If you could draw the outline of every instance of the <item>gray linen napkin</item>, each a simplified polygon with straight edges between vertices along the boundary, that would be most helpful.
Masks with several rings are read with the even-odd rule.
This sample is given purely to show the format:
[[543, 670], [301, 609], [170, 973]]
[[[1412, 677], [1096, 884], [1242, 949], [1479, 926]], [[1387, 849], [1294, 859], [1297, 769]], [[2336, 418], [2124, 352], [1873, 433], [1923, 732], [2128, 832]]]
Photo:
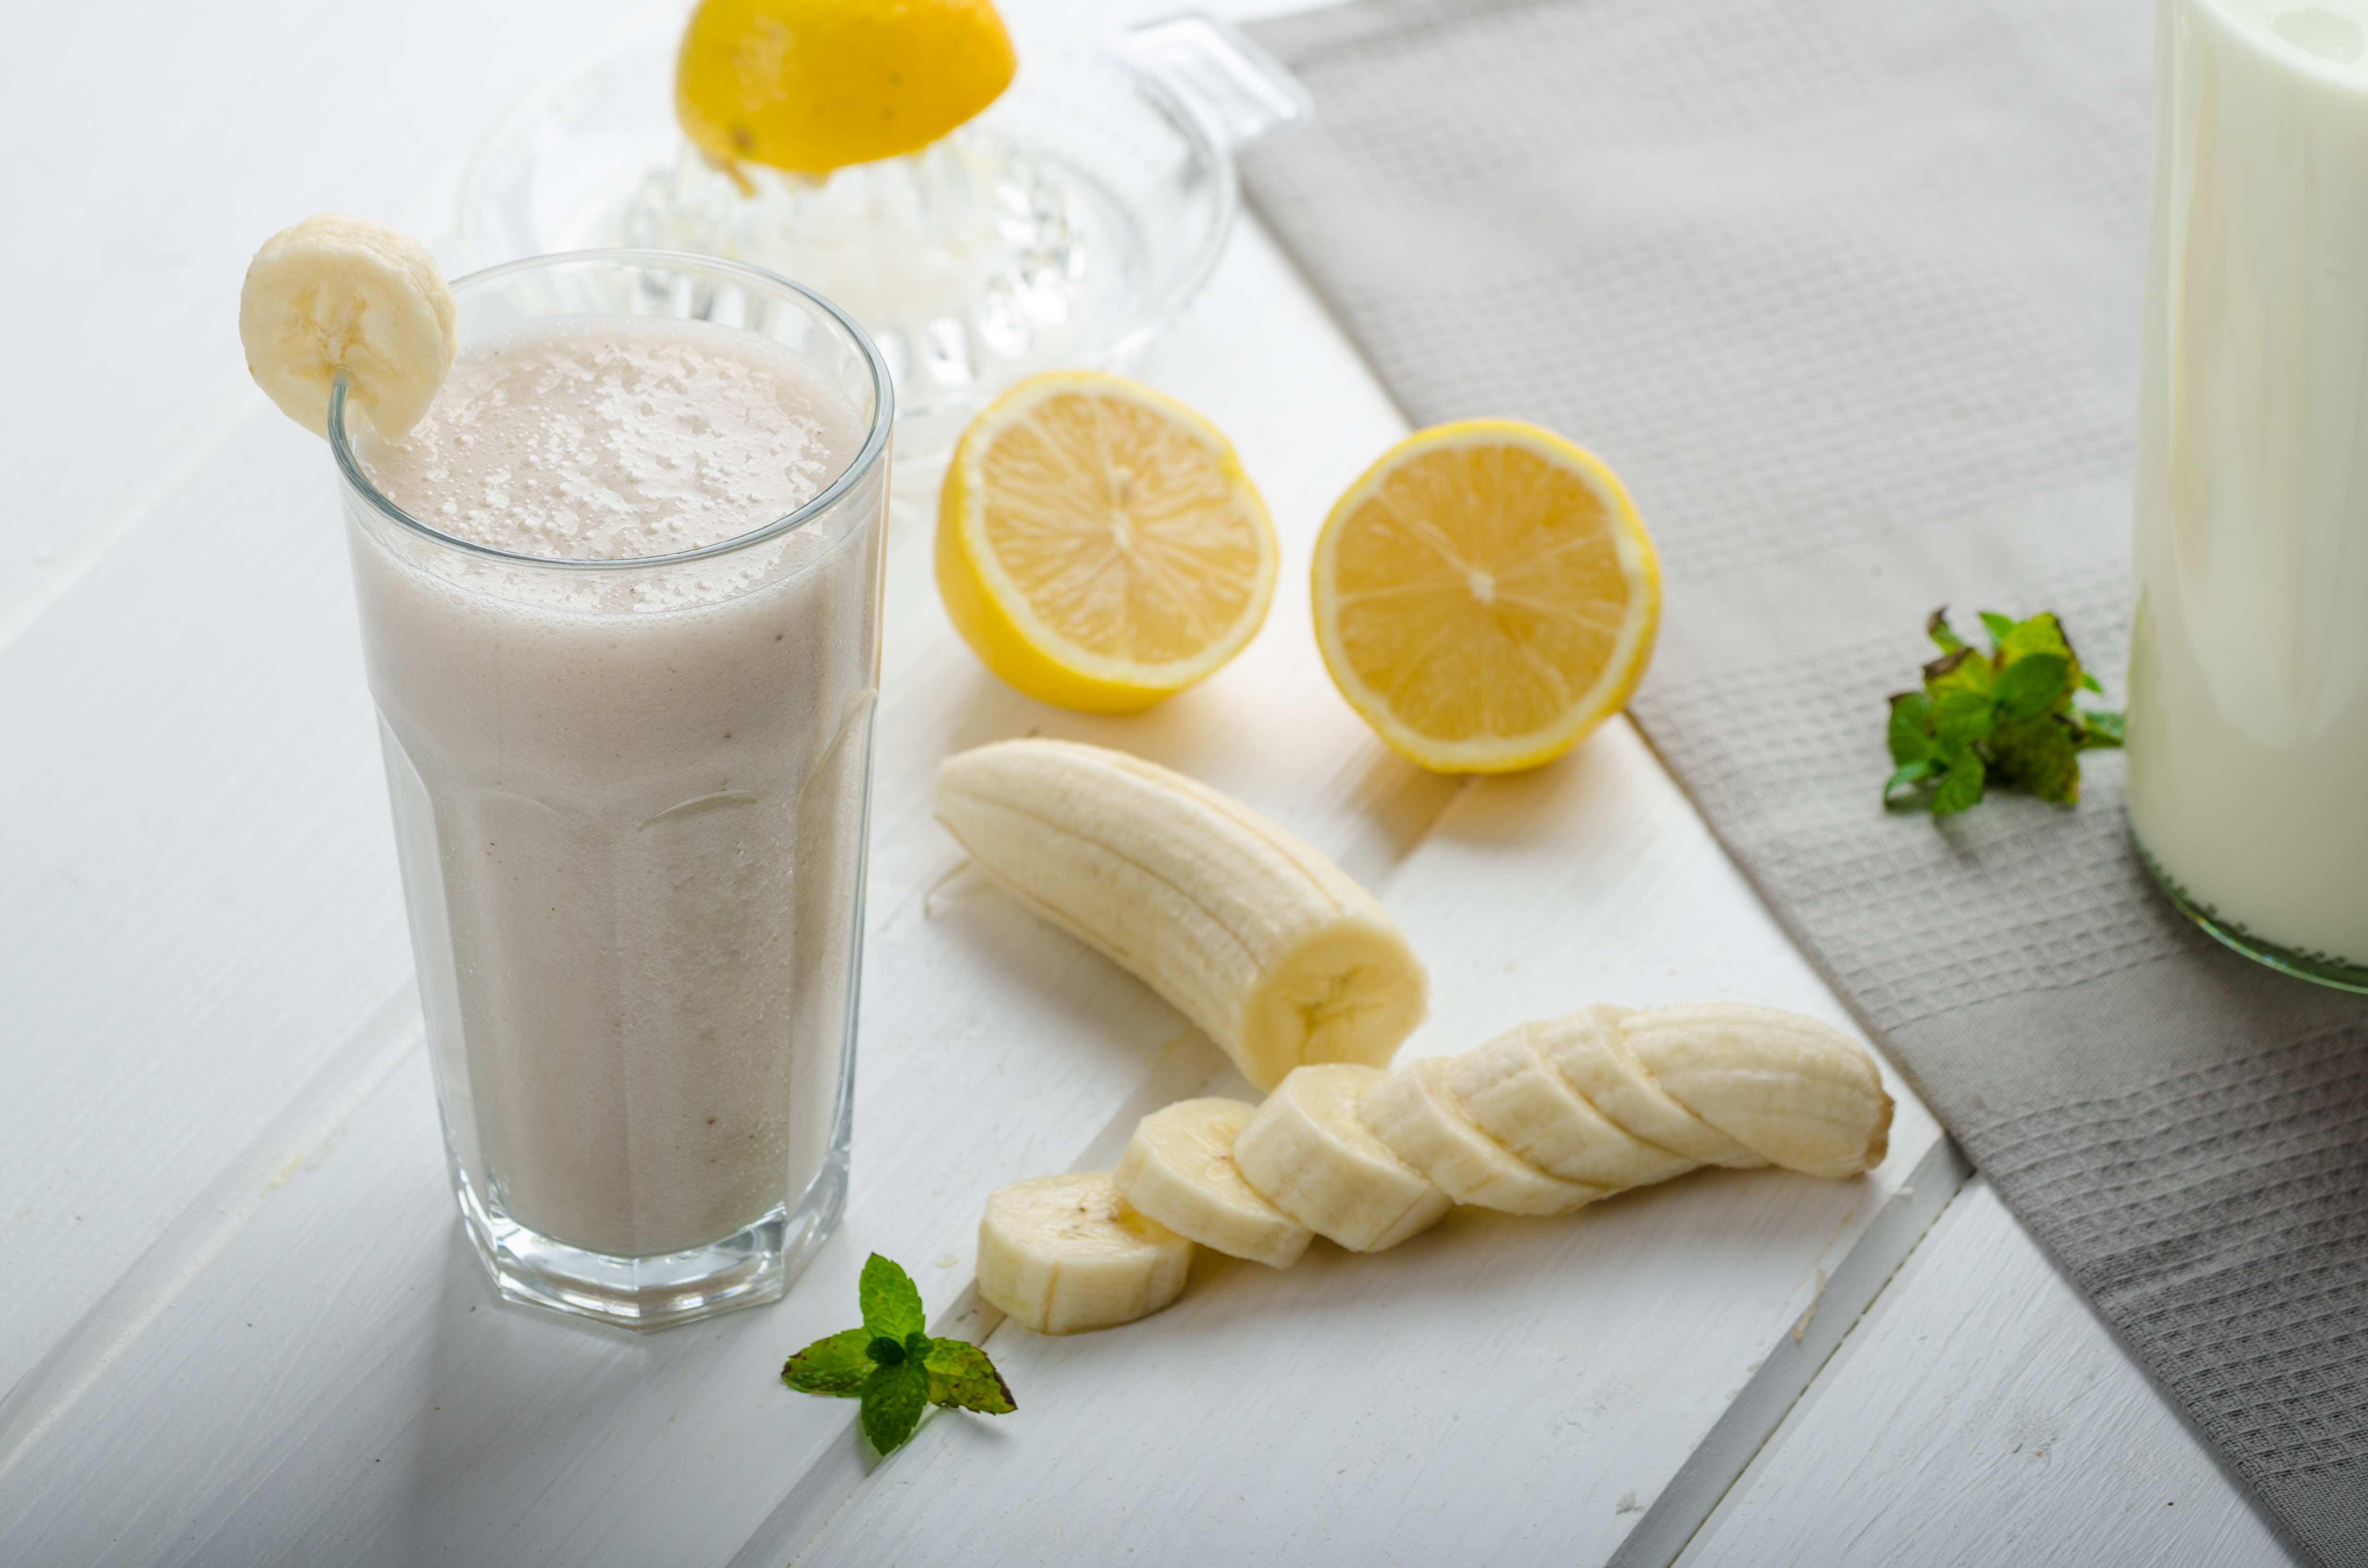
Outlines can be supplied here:
[[2131, 0], [1366, 0], [1252, 28], [1313, 90], [1317, 119], [1245, 161], [1250, 194], [1416, 423], [1504, 413], [1551, 425], [1600, 452], [1627, 480], [1661, 546], [1668, 590], [1660, 649], [1633, 712], [1756, 885], [2022, 1219], [2189, 1414], [2291, 1540], [2327, 1563], [2368, 1563], [2368, 1003], [2279, 976], [2217, 949], [2154, 893], [2125, 839], [2117, 756], [2091, 753], [2078, 810], [2001, 795], [1947, 824], [1880, 811], [1885, 693], [1913, 685], [1930, 609], [2055, 610], [2118, 699], [2127, 626], [2128, 505], [2149, 142], [2151, 18]]

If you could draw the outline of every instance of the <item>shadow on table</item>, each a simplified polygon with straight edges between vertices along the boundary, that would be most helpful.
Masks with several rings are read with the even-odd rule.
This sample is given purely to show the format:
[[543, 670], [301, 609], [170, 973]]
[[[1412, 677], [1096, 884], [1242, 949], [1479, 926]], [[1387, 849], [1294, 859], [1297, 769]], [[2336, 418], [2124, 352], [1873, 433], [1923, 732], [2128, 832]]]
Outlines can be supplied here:
[[[446, 1236], [411, 1460], [405, 1561], [412, 1562], [498, 1562], [518, 1541], [518, 1529], [564, 1471], [593, 1458], [643, 1381], [708, 1342], [700, 1335], [650, 1337], [505, 1301], [496, 1294], [456, 1216]], [[539, 1548], [551, 1544], [547, 1525], [535, 1532]]]

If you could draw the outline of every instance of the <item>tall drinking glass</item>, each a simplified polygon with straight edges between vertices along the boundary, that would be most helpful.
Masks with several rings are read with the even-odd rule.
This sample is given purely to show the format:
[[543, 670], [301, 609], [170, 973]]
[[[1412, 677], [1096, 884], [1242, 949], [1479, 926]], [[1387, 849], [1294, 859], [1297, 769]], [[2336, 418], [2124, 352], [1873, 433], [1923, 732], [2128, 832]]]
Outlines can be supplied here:
[[670, 554], [591, 560], [511, 553], [405, 512], [373, 478], [387, 449], [348, 421], [341, 387], [330, 413], [370, 687], [379, 714], [413, 942], [452, 1180], [468, 1233], [505, 1295], [633, 1328], [656, 1328], [777, 1296], [839, 1218], [846, 1191], [892, 395], [886, 366], [864, 332], [828, 301], [782, 278], [726, 261], [661, 253], [598, 252], [539, 258], [488, 269], [455, 283], [461, 356], [522, 331], [596, 330], [618, 317], [658, 318], [632, 330], [759, 335], [764, 354], [791, 353], [853, 408], [857, 448], [818, 494], [787, 516], [751, 515], [736, 538]]
[[2368, 5], [2360, 0], [2162, 0], [2157, 62], [2157, 136], [2136, 510], [2137, 603], [2130, 677], [2128, 798], [2132, 828], [2157, 881], [2184, 911], [2233, 948], [2295, 974], [2351, 989], [2368, 989]]

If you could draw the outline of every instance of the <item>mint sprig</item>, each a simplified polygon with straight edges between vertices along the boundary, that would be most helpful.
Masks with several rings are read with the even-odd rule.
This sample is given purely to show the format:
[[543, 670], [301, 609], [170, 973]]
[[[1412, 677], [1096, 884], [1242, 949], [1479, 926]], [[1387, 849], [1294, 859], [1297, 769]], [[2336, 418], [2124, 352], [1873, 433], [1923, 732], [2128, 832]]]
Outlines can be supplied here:
[[1944, 608], [1934, 611], [1925, 628], [1943, 655], [1923, 667], [1923, 689], [1891, 697], [1887, 740], [1896, 770], [1883, 787], [1885, 808], [1952, 816], [1979, 802], [1989, 785], [2015, 786], [2051, 802], [2076, 804], [2079, 790], [2078, 752], [2123, 744], [2123, 713], [2074, 707], [2075, 693], [2103, 689], [2081, 666], [2055, 616], [2048, 611], [2021, 621], [1995, 612], [1980, 613], [1993, 645], [1986, 655], [1964, 642], [1949, 624]]
[[858, 1290], [862, 1325], [814, 1342], [788, 1359], [780, 1376], [790, 1388], [813, 1394], [860, 1399], [860, 1422], [876, 1451], [884, 1456], [908, 1440], [929, 1404], [946, 1405], [1000, 1415], [1017, 1408], [1008, 1387], [984, 1351], [967, 1342], [928, 1335], [922, 1297], [905, 1269], [891, 1260], [873, 1253], [862, 1270]]

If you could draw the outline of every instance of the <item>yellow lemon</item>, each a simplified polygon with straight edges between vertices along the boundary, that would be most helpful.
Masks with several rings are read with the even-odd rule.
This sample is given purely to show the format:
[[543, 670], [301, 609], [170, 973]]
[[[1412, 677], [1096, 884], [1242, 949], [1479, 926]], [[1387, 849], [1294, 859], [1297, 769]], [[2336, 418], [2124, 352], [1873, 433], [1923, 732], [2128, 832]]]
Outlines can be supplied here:
[[1339, 497], [1317, 542], [1313, 580], [1315, 629], [1323, 658], [1343, 695], [1391, 745], [1423, 767], [1440, 772], [1502, 772], [1534, 767], [1563, 754], [1624, 705], [1646, 666], [1657, 625], [1661, 588], [1654, 547], [1624, 487], [1600, 459], [1552, 432], [1519, 421], [1474, 419], [1419, 431], [1390, 450]]
[[916, 151], [957, 127], [991, 103], [1012, 80], [1017, 62], [1008, 32], [990, 0], [701, 0], [684, 37], [676, 79], [677, 117], [692, 142], [727, 168], [743, 160], [814, 174]]
[[1108, 373], [1053, 371], [1019, 382], [973, 419], [956, 447], [941, 492], [935, 558], [939, 589], [953, 623], [982, 661], [1022, 692], [1061, 706], [1098, 712], [1136, 711], [1211, 675], [1245, 646], [1262, 622], [1272, 597], [1280, 550], [1267, 510], [1224, 435], [1197, 414], [1133, 381]]

